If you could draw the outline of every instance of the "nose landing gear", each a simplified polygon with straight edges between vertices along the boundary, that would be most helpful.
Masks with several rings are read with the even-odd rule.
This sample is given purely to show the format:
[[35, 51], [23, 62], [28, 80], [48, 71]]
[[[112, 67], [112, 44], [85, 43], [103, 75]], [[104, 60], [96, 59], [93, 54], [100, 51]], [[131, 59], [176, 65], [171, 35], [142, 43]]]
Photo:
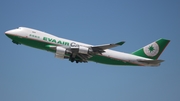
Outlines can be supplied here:
[[14, 40], [12, 40], [13, 43], [19, 45], [20, 45], [20, 43]]

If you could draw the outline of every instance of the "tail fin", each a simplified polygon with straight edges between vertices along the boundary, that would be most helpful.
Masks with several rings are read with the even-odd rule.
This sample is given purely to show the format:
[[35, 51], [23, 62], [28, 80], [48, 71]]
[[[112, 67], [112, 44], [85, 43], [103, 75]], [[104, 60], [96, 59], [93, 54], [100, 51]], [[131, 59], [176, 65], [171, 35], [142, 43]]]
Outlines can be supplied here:
[[164, 39], [162, 38], [158, 40], [149, 44], [138, 50], [132, 53], [132, 54], [143, 57], [153, 59], [158, 59], [158, 58], [166, 47], [170, 41], [171, 40]]

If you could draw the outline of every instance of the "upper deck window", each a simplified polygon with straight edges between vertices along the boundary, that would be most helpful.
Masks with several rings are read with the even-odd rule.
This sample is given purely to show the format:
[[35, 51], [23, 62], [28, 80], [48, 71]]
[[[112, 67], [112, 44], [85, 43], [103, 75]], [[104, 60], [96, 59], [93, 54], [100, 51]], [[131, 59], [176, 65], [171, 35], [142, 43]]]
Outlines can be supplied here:
[[32, 33], [36, 33], [36, 31], [32, 31]]

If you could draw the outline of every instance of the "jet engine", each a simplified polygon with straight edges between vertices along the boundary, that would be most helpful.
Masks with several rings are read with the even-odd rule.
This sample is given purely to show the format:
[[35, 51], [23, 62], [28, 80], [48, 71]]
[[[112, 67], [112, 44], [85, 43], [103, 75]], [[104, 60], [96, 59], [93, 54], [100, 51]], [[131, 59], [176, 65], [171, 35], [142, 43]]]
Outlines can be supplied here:
[[69, 57], [65, 55], [71, 52], [69, 52], [69, 51], [62, 47], [58, 47], [57, 45], [56, 50], [55, 57], [65, 59], [63, 58], [67, 58]]
[[80, 47], [71, 47], [71, 51], [76, 53], [85, 54], [91, 54], [93, 52], [91, 48], [86, 47], [82, 46], [78, 46]]

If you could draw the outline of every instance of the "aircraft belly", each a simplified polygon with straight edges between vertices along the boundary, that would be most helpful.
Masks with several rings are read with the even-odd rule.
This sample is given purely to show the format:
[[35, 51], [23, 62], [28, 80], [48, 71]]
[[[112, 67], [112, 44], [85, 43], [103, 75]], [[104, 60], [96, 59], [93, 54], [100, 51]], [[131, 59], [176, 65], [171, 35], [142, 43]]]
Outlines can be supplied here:
[[132, 63], [126, 62], [119, 60], [114, 59], [103, 56], [97, 55], [96, 55], [92, 57], [88, 60], [95, 62], [104, 64], [115, 65], [132, 65], [136, 66], [138, 64], [134, 64]]
[[144, 63], [141, 63], [136, 60], [140, 58], [139, 57], [133, 56], [133, 55], [121, 52], [114, 51], [110, 50], [106, 50], [106, 52], [102, 54], [102, 57], [109, 58], [110, 59], [109, 62], [107, 62], [104, 64], [109, 63], [107, 64], [118, 65], [144, 65]]

